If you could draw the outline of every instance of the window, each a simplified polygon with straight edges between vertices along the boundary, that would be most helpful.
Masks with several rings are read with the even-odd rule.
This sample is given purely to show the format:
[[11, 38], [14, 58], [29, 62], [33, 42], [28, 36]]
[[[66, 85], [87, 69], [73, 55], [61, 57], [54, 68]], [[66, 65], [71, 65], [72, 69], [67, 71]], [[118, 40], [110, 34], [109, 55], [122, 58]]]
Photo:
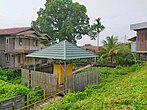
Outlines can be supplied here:
[[6, 42], [8, 45], [9, 41], [9, 38], [6, 38]]
[[38, 46], [38, 41], [36, 41], [36, 46]]
[[8, 62], [10, 61], [10, 56], [11, 55], [7, 54], [5, 56], [5, 61]]
[[33, 46], [38, 46], [38, 41], [36, 40], [33, 41]]
[[19, 45], [22, 46], [22, 40], [23, 39], [19, 38]]

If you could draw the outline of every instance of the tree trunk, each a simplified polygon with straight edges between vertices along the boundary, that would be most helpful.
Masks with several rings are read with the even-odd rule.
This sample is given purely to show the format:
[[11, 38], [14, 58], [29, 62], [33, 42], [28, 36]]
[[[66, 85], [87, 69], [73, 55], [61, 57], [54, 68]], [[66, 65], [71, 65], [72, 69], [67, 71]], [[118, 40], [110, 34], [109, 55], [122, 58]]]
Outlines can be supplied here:
[[111, 66], [113, 63], [113, 56], [111, 55], [110, 57], [111, 61]]
[[96, 45], [99, 49], [99, 33], [97, 31], [97, 45]]

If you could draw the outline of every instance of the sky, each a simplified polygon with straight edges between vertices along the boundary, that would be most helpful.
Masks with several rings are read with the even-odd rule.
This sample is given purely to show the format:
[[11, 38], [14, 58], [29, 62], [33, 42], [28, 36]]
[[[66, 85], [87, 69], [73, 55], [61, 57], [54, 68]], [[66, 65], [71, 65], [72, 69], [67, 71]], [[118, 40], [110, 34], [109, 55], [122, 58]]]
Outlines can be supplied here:
[[[95, 20], [97, 18], [101, 18], [102, 24], [106, 27], [104, 31], [100, 33], [100, 45], [102, 45], [102, 40], [104, 40], [107, 36], [111, 36], [112, 35], [117, 36], [120, 42], [126, 42], [128, 38], [135, 36], [136, 33], [134, 31], [130, 30], [130, 25], [136, 23], [147, 22], [147, 0], [73, 0], [74, 2], [78, 2], [81, 4], [85, 5], [87, 9], [87, 13], [90, 18], [90, 23], [92, 24]], [[37, 12], [40, 8], [44, 8], [44, 3], [45, 5], [46, 0], [0, 0], [0, 28], [20, 27], [29, 26], [30, 26], [32, 20], [36, 20], [37, 18]], [[84, 36], [82, 39], [77, 41], [77, 45], [81, 46], [85, 44], [91, 44], [94, 46], [96, 45], [96, 41], [91, 41], [89, 36]]]

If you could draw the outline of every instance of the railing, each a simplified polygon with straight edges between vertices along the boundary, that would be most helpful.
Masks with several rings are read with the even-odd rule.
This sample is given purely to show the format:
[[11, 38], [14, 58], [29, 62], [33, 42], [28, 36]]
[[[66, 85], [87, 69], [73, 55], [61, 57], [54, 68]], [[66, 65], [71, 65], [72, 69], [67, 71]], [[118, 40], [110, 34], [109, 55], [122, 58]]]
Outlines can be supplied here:
[[57, 98], [58, 94], [62, 93], [60, 92], [66, 93], [64, 92], [68, 90], [59, 91], [58, 93], [58, 91], [51, 95], [50, 94], [46, 94], [46, 90], [44, 89], [42, 89], [37, 92], [42, 91], [43, 93], [43, 94], [40, 98], [40, 99], [36, 101], [37, 100], [30, 99], [29, 94], [26, 95], [26, 99], [24, 103], [23, 104], [24, 106], [18, 109], [21, 110], [30, 109], [30, 108], [34, 110], [36, 110], [43, 107], [45, 102], [45, 104], [47, 104], [52, 103], [57, 100], [59, 100]]

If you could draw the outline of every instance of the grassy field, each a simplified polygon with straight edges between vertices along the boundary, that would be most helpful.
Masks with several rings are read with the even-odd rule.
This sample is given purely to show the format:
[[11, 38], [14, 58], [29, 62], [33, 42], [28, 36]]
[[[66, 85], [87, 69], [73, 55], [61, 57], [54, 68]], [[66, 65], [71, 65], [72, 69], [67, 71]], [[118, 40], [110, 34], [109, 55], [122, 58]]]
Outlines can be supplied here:
[[102, 69], [100, 70], [103, 76], [105, 77], [105, 73], [109, 73], [108, 78], [104, 80], [99, 84], [91, 85], [93, 86], [88, 87], [85, 91], [76, 93], [71, 93], [67, 94], [64, 98], [47, 106], [42, 109], [45, 110], [147, 110], [147, 64], [142, 65], [144, 66], [124, 67], [126, 68], [119, 67], [112, 69]]

